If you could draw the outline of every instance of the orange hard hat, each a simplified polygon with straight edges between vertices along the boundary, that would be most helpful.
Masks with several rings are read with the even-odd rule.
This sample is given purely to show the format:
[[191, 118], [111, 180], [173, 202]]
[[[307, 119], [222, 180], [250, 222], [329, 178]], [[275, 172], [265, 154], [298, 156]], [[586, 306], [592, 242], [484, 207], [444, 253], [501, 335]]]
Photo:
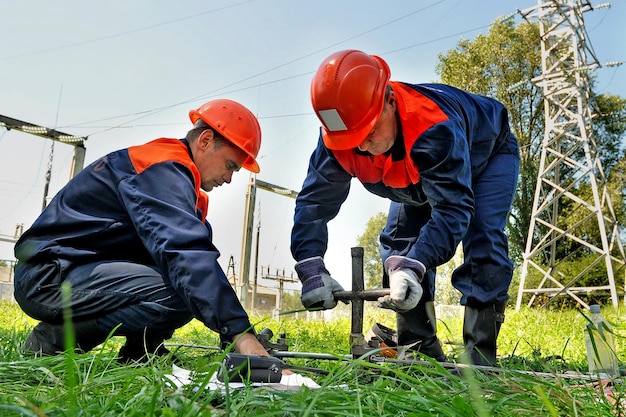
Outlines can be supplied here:
[[201, 119], [226, 139], [245, 152], [248, 156], [242, 165], [242, 167], [254, 173], [260, 172], [260, 168], [256, 160], [261, 143], [261, 130], [257, 118], [244, 106], [237, 102], [227, 99], [215, 99], [204, 104], [197, 109], [190, 110], [189, 117], [194, 125], [198, 119]]
[[311, 99], [313, 107], [322, 124], [322, 135], [325, 145], [330, 149], [341, 150], [354, 148], [361, 144], [371, 131], [383, 110], [385, 92], [390, 76], [389, 66], [382, 58], [356, 50], [344, 50], [335, 53], [326, 58], [319, 67], [311, 82]]

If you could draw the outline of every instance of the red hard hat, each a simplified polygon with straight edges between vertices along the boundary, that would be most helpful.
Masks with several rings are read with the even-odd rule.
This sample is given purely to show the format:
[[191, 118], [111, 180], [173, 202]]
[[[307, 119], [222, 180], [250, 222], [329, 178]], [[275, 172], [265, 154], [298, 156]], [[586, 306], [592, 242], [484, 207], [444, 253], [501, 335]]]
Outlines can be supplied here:
[[261, 172], [256, 160], [261, 143], [261, 131], [257, 118], [244, 106], [234, 101], [226, 99], [215, 99], [204, 104], [197, 109], [190, 110], [189, 117], [194, 125], [198, 119], [201, 119], [226, 139], [245, 152], [248, 156], [242, 165], [242, 167], [254, 173]]
[[318, 69], [311, 83], [311, 99], [313, 107], [322, 124], [322, 134], [325, 145], [330, 149], [341, 150], [354, 148], [361, 144], [371, 131], [383, 110], [385, 92], [390, 76], [390, 71], [388, 65], [382, 58], [356, 50], [345, 50], [334, 53], [324, 60]]

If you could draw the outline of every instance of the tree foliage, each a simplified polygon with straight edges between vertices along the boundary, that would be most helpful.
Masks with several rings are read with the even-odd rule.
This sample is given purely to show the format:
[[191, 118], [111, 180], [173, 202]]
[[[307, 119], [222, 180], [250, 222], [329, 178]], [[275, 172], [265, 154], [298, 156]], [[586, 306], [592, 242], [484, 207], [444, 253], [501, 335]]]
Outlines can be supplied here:
[[282, 312], [302, 310], [304, 308], [301, 302], [300, 295], [300, 291], [285, 291], [282, 295]]
[[511, 255], [513, 259], [520, 259], [524, 248], [529, 227], [538, 169], [544, 120], [543, 115], [543, 102], [541, 91], [529, 81], [541, 74], [541, 54], [536, 27], [532, 24], [526, 23], [515, 26], [510, 22], [495, 21], [487, 35], [479, 35], [473, 41], [461, 40], [456, 49], [440, 54], [437, 69], [444, 83], [453, 85], [471, 92], [497, 98], [507, 107], [513, 132], [519, 141], [521, 154], [520, 179], [508, 229]]
[[603, 169], [609, 179], [614, 172], [614, 168], [619, 164], [623, 164], [626, 155], [622, 144], [626, 130], [626, 99], [615, 95], [604, 94], [600, 95], [594, 95], [591, 105], [596, 116], [593, 126], [593, 137], [596, 143], [599, 156], [602, 162]]
[[462, 244], [458, 246], [454, 256], [450, 261], [442, 265], [436, 269], [435, 298], [435, 304], [442, 305], [458, 305], [461, 297], [461, 293], [453, 287], [451, 278], [454, 270], [462, 264], [463, 260]]
[[379, 212], [368, 220], [364, 233], [357, 237], [357, 245], [364, 248], [364, 274], [365, 288], [380, 288], [382, 285], [383, 267], [380, 251], [380, 245], [379, 236], [385, 225], [387, 220], [387, 213]]
[[[473, 40], [461, 40], [456, 48], [439, 55], [440, 61], [437, 66], [442, 82], [476, 93], [494, 97], [503, 103], [509, 111], [511, 127], [520, 144], [521, 162], [518, 187], [507, 229], [512, 260], [519, 264], [524, 251], [529, 231], [544, 130], [544, 113], [542, 92], [531, 80], [541, 75], [541, 47], [537, 24], [526, 22], [515, 26], [512, 21], [496, 20], [486, 35], [479, 35]], [[594, 121], [593, 134], [604, 171], [609, 177], [609, 185], [620, 224], [624, 221], [623, 197], [624, 153], [622, 147], [622, 140], [626, 131], [626, 101], [618, 96], [592, 94], [592, 101], [597, 117]], [[564, 209], [564, 214], [572, 215]]]
[[[462, 39], [455, 48], [440, 54], [437, 69], [443, 83], [453, 85], [471, 92], [496, 98], [508, 108], [512, 131], [519, 141], [521, 161], [518, 186], [507, 228], [511, 257], [516, 264], [520, 265], [528, 236], [544, 135], [544, 102], [542, 92], [531, 80], [541, 77], [541, 48], [538, 25], [528, 22], [514, 25], [512, 20], [496, 20], [486, 35], [479, 35], [473, 40]], [[626, 181], [626, 159], [623, 147], [623, 141], [626, 131], [626, 100], [618, 96], [607, 94], [596, 94], [592, 92], [590, 101], [594, 115], [592, 137], [607, 180], [611, 201], [620, 225], [626, 224], [626, 195], [624, 185]], [[382, 274], [378, 235], [384, 226], [386, 217], [383, 212], [369, 220], [365, 232], [358, 239], [358, 244], [365, 248], [364, 268], [367, 287], [379, 287]], [[573, 245], [559, 247], [560, 255], [569, 262], [558, 272], [571, 276], [578, 268], [586, 269], [591, 260], [584, 248]], [[564, 217], [564, 223], [572, 225], [578, 223], [582, 215], [575, 208], [564, 205], [560, 210], [560, 215]], [[438, 268], [438, 287], [443, 290], [446, 279], [460, 259], [455, 259], [451, 263]], [[586, 277], [580, 284], [593, 286], [598, 280], [606, 279], [600, 268], [590, 267]], [[582, 198], [589, 199], [590, 188], [588, 183], [581, 182], [576, 191]], [[599, 239], [600, 235], [598, 228], [591, 226], [584, 233], [587, 240]], [[453, 299], [458, 295], [449, 287], [445, 299]], [[543, 278], [529, 273], [529, 280]], [[591, 77], [590, 82], [592, 90], [595, 82]]]

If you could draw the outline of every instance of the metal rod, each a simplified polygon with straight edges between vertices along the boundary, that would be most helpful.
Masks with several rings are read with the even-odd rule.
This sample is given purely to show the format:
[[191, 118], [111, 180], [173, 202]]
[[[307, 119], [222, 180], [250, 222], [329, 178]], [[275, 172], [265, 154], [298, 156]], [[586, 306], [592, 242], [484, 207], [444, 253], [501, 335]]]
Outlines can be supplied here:
[[272, 351], [270, 355], [280, 358], [297, 358], [312, 359], [335, 360], [349, 360], [353, 359], [352, 355], [335, 355], [322, 353], [310, 352], [303, 352], [281, 351]]
[[338, 291], [333, 293], [334, 297], [337, 301], [351, 301], [354, 299], [360, 299], [366, 301], [377, 301], [381, 297], [389, 295], [390, 291], [389, 289], [373, 289], [371, 290], [365, 290], [357, 292], [349, 291]]
[[[269, 353], [274, 357], [281, 358], [295, 358], [312, 359], [335, 360], [351, 360], [353, 355], [335, 355], [323, 353], [311, 352], [297, 352], [273, 350]], [[183, 348], [181, 347], [189, 348], [220, 351], [223, 349], [217, 346], [213, 346], [190, 344], [185, 344], [167, 343], [163, 346], [170, 348]]]
[[[352, 265], [352, 293], [354, 294], [359, 293], [364, 291], [363, 261], [364, 253], [364, 249], [361, 247], [351, 247]], [[364, 300], [355, 296], [352, 300], [352, 314], [351, 333], [354, 335], [361, 335], [363, 332], [363, 324]]]
[[210, 350], [214, 350], [218, 351], [222, 350], [222, 348], [218, 346], [196, 345], [198, 344], [186, 344], [170, 343], [166, 343], [165, 342], [164, 347], [178, 348], [185, 347], [199, 349]]

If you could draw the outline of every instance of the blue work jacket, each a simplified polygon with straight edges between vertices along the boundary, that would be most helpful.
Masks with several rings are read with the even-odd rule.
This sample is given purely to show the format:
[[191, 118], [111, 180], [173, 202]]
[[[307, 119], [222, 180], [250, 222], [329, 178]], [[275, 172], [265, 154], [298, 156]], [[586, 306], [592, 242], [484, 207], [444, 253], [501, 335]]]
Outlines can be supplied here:
[[337, 215], [341, 206], [348, 196], [351, 179], [357, 177], [368, 191], [396, 202], [422, 207], [430, 218], [420, 230], [418, 239], [406, 256], [419, 260], [429, 269], [447, 262], [454, 254], [457, 246], [467, 232], [474, 210], [474, 196], [472, 190], [472, 179], [481, 173], [492, 155], [499, 153], [519, 153], [517, 142], [510, 130], [507, 110], [501, 103], [488, 97], [472, 94], [454, 87], [441, 84], [412, 84], [390, 82], [397, 99], [397, 116], [400, 128], [395, 144], [387, 154], [376, 156], [354, 149], [339, 151], [326, 149], [320, 134], [317, 146], [310, 159], [307, 175], [296, 202], [291, 241], [291, 251], [296, 261], [315, 256], [325, 256], [328, 238], [327, 223]]
[[21, 237], [15, 247], [15, 255], [20, 263], [40, 264], [58, 260], [66, 268], [84, 264], [111, 261], [127, 261], [156, 267], [180, 296], [194, 316], [208, 327], [224, 336], [229, 337], [249, 330], [251, 326], [247, 315], [218, 262], [219, 252], [213, 243], [211, 226], [206, 220], [208, 197], [200, 188], [200, 174], [194, 163], [186, 140], [162, 138], [145, 144], [113, 152], [94, 162], [76, 175], [53, 199], [33, 224]]

